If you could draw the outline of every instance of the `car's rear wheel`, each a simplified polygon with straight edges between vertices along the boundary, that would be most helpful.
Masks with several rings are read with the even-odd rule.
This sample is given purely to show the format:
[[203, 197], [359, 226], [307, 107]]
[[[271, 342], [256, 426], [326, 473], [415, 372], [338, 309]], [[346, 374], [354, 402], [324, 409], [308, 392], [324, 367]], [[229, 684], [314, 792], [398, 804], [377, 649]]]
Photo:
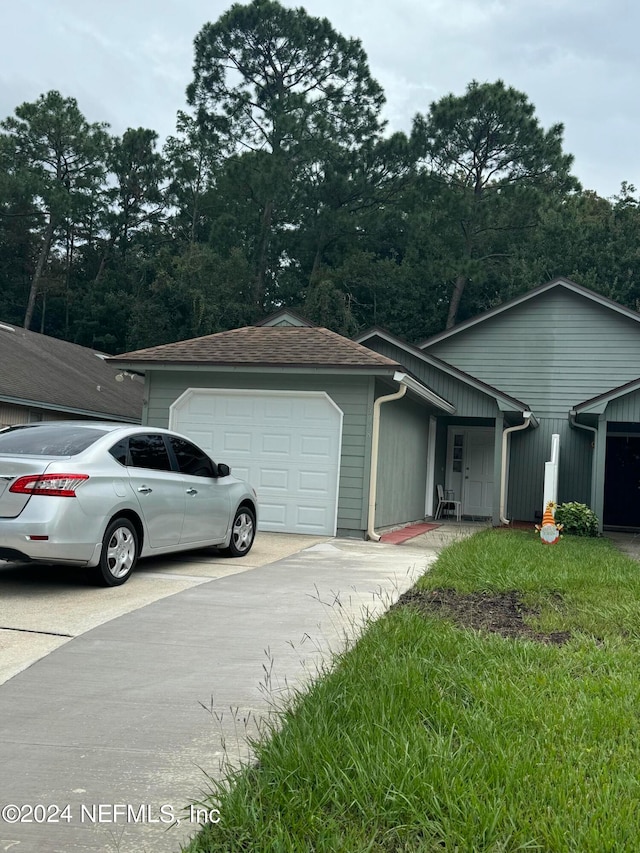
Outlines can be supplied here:
[[256, 525], [254, 512], [249, 507], [241, 506], [236, 512], [233, 522], [230, 543], [226, 550], [229, 555], [233, 557], [240, 557], [246, 555], [250, 550], [253, 544], [255, 537], [255, 529]]
[[138, 537], [134, 526], [128, 519], [121, 517], [113, 520], [108, 526], [103, 539], [100, 561], [94, 572], [95, 578], [102, 586], [116, 586], [125, 583], [135, 567], [138, 556]]

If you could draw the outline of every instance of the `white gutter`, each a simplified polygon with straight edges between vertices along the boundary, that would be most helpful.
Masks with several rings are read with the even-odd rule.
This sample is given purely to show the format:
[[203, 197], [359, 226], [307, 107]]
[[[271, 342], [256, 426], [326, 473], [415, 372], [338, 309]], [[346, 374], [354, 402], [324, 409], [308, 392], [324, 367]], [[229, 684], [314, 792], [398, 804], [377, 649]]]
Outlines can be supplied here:
[[511, 522], [505, 517], [506, 507], [505, 508], [508, 474], [508, 439], [510, 434], [514, 432], [526, 429], [530, 424], [533, 414], [529, 411], [523, 411], [522, 415], [525, 421], [520, 425], [509, 427], [503, 431], [502, 440], [502, 454], [501, 473], [500, 496], [500, 506], [499, 517], [502, 524], [508, 525]]
[[407, 391], [407, 385], [402, 382], [407, 375], [395, 372], [393, 379], [401, 383], [398, 392], [376, 398], [374, 403], [373, 416], [370, 474], [367, 539], [377, 542], [381, 540], [381, 536], [375, 532], [375, 514], [377, 483], [377, 477], [379, 442], [380, 410], [382, 404], [403, 398]]

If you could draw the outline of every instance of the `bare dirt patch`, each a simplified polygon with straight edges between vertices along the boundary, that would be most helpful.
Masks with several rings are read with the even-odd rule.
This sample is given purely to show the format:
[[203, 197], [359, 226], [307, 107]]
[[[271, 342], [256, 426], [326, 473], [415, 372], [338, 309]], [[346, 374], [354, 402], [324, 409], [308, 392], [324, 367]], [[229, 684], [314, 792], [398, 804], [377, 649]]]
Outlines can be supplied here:
[[459, 627], [496, 633], [508, 638], [522, 638], [544, 643], [559, 645], [566, 643], [572, 635], [568, 631], [545, 633], [534, 630], [523, 620], [528, 616], [534, 617], [538, 614], [537, 610], [524, 604], [518, 591], [461, 593], [452, 589], [440, 588], [431, 590], [412, 589], [403, 594], [398, 600], [395, 607], [411, 607], [426, 615], [436, 615], [450, 620]]

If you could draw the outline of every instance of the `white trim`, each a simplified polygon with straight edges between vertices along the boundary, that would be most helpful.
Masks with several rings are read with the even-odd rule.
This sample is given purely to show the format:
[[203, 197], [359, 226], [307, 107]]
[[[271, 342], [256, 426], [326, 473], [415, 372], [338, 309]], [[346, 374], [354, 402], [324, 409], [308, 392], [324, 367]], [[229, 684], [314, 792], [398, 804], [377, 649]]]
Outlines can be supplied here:
[[449, 414], [453, 414], [456, 410], [454, 406], [421, 383], [404, 373], [400, 372], [395, 372], [393, 379], [413, 392], [423, 400], [432, 404]]
[[437, 417], [429, 416], [429, 423], [427, 445], [427, 468], [426, 485], [425, 508], [425, 517], [432, 517], [434, 510], [434, 499], [433, 495], [435, 486], [435, 466], [436, 444]]
[[337, 473], [336, 478], [336, 488], [334, 496], [335, 509], [333, 521], [333, 536], [337, 531], [340, 490], [344, 412], [336, 403], [326, 391], [303, 391], [268, 389], [234, 389], [189, 387], [169, 406], [169, 428], [174, 429], [173, 424], [178, 406], [197, 393], [198, 395], [217, 396], [285, 396], [299, 398], [323, 398], [331, 404], [339, 416]]

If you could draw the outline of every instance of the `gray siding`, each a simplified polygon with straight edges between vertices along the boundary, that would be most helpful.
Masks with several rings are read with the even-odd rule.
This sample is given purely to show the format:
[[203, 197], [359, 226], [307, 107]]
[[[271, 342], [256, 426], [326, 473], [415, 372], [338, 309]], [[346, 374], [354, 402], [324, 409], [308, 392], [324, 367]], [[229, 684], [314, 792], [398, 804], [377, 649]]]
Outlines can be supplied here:
[[397, 361], [439, 395], [456, 407], [456, 415], [464, 417], [495, 417], [497, 410], [497, 405], [494, 398], [469, 386], [439, 369], [427, 364], [418, 357], [411, 354], [391, 343], [377, 338], [366, 343], [369, 347], [379, 353]]
[[584, 431], [571, 428], [567, 418], [542, 418], [538, 428], [513, 433], [510, 439], [511, 444], [509, 476], [509, 489], [507, 499], [507, 517], [511, 520], [535, 521], [537, 513], [542, 513], [544, 474], [545, 463], [550, 460], [551, 436], [556, 432], [560, 437], [560, 448], [558, 494], [558, 502], [576, 501], [590, 505], [591, 470], [592, 460], [591, 435]]
[[436, 344], [426, 350], [480, 379], [527, 403], [537, 415], [565, 415], [570, 408], [640, 375], [640, 324], [565, 288], [559, 287], [546, 292]]
[[376, 511], [376, 528], [424, 519], [425, 513], [428, 435], [429, 416], [424, 406], [406, 398], [381, 405], [380, 411], [380, 432]]
[[153, 426], [168, 427], [170, 406], [187, 388], [217, 388], [271, 390], [326, 391], [344, 413], [338, 508], [338, 532], [359, 534], [366, 529], [371, 441], [371, 417], [374, 389], [373, 377], [313, 375], [228, 373], [208, 371], [151, 371], [147, 373], [147, 402], [145, 422]]

